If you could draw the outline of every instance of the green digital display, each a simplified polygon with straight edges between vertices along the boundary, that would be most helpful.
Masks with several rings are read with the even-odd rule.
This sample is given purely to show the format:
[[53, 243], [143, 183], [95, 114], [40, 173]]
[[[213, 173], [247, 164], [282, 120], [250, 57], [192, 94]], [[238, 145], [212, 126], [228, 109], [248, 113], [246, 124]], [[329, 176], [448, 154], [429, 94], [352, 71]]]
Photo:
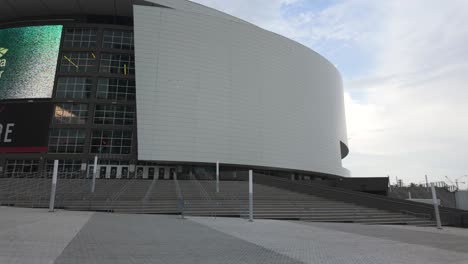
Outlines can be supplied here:
[[51, 98], [53, 89], [63, 25], [49, 25], [47, 26], [37, 26], [14, 28], [0, 29], [0, 100], [11, 99], [46, 98]]

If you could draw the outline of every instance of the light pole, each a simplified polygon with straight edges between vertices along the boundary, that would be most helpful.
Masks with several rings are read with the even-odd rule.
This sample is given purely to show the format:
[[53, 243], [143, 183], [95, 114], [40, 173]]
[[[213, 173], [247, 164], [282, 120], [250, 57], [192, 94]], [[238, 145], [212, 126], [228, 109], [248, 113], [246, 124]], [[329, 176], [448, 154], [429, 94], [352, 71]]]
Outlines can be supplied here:
[[454, 183], [456, 187], [456, 191], [459, 191], [459, 183], [466, 184], [466, 182], [459, 182], [459, 178], [460, 179], [468, 176], [466, 175], [459, 177], [455, 179], [455, 182], [454, 182], [449, 178], [446, 176], [445, 176], [449, 182], [450, 181], [453, 185]]
[[54, 160], [53, 175], [52, 181], [50, 198], [49, 205], [49, 212], [54, 212], [55, 198], [56, 193], [56, 189], [58, 174], [58, 168], [59, 162], [58, 160]]
[[249, 170], [249, 222], [253, 222], [253, 171], [251, 170]]
[[434, 208], [436, 221], [437, 227], [438, 229], [442, 229], [440, 217], [438, 205], [438, 202], [436, 192], [434, 185], [434, 183], [431, 183], [431, 187], [432, 197]]
[[219, 193], [219, 161], [217, 161], [216, 164], [216, 193]]
[[94, 159], [93, 173], [92, 178], [93, 176], [92, 180], [91, 191], [93, 194], [95, 190], [95, 183], [97, 171], [98, 158], [97, 154]]
[[[457, 190], [461, 190], [459, 188], [459, 183], [466, 184], [466, 182], [459, 182], [459, 179], [463, 178], [468, 177], [467, 175], [465, 175], [460, 177], [456, 179], [455, 178], [456, 187], [457, 185]], [[467, 189], [468, 191], [468, 186]]]

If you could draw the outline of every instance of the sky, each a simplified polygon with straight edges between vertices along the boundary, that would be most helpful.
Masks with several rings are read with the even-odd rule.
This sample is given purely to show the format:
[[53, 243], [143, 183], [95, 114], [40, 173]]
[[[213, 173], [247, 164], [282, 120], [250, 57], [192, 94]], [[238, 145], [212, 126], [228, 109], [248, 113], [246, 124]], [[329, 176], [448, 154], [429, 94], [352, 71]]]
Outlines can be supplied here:
[[[390, 0], [384, 1], [361, 0], [192, 0], [243, 19], [263, 28], [275, 32], [299, 42], [320, 53], [337, 67], [343, 78], [350, 155], [343, 160], [343, 166], [349, 169], [354, 177], [390, 177], [391, 184], [401, 178], [405, 184], [425, 182], [425, 174], [431, 181], [444, 181], [450, 184], [446, 176], [452, 181], [468, 182], [468, 147], [468, 27], [466, 17], [468, 13], [468, 1], [462, 0], [441, 1], [425, 0]], [[460, 184], [464, 190], [468, 185]]]

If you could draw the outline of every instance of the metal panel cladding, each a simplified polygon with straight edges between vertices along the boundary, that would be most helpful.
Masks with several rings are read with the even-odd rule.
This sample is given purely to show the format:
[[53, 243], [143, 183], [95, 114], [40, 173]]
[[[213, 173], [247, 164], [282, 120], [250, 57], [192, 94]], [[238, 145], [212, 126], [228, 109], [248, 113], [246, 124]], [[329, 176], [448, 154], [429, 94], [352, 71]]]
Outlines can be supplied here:
[[9, 99], [44, 98], [50, 98], [52, 94], [59, 50], [62, 31], [62, 25], [51, 25], [49, 26], [37, 26], [0, 29], [0, 100]]
[[346, 143], [346, 130], [341, 76], [334, 66], [321, 56], [308, 48], [293, 41], [250, 24], [225, 17], [174, 9], [134, 6], [135, 23], [138, 147], [138, 159], [143, 160], [170, 161], [235, 164], [309, 171], [345, 176], [347, 172], [341, 165], [340, 141]]

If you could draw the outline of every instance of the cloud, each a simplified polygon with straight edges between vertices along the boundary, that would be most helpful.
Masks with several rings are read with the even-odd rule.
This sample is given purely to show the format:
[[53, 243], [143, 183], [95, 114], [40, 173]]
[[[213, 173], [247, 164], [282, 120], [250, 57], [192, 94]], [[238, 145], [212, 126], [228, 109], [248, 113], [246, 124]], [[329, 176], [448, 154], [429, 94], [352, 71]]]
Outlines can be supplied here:
[[305, 0], [238, 0], [234, 1], [218, 0], [191, 0], [193, 1], [219, 10], [241, 18], [263, 28], [299, 41], [307, 45], [319, 44], [320, 41], [337, 40], [354, 40], [360, 38], [367, 30], [362, 30], [365, 25], [358, 20], [351, 20], [350, 18], [357, 18], [364, 7], [355, 3], [362, 2], [359, 0], [351, 0], [338, 3], [334, 5], [324, 5], [322, 9], [313, 11], [309, 11], [310, 3]]
[[468, 113], [468, 90], [466, 86], [468, 67], [468, 29], [463, 26], [468, 8], [467, 1], [440, 2], [436, 1], [393, 1], [388, 10], [388, 14], [382, 18], [385, 23], [382, 32], [377, 33], [378, 44], [375, 51], [375, 65], [369, 75], [344, 83], [350, 94], [357, 93], [366, 95], [362, 101], [349, 99], [346, 102], [351, 149], [351, 154], [345, 163], [352, 171], [354, 175], [371, 176], [396, 175], [408, 182], [424, 179], [424, 174], [429, 174], [433, 180], [444, 180], [445, 174], [453, 179], [468, 174], [468, 167], [465, 161], [468, 154], [468, 122], [464, 121]]
[[344, 77], [345, 97], [350, 154], [344, 161], [344, 165], [352, 171], [353, 176], [370, 177], [390, 175], [393, 182], [396, 175], [406, 183], [423, 181], [426, 173], [431, 180], [444, 180], [446, 175], [453, 179], [468, 174], [468, 125], [466, 121], [468, 114], [468, 31], [465, 18], [468, 11], [468, 1], [460, 0], [447, 1], [425, 0], [405, 1], [401, 0], [385, 1], [361, 0], [331, 1], [283, 0], [195, 0], [198, 2], [242, 18], [259, 26], [298, 41], [322, 54], [338, 67]]

